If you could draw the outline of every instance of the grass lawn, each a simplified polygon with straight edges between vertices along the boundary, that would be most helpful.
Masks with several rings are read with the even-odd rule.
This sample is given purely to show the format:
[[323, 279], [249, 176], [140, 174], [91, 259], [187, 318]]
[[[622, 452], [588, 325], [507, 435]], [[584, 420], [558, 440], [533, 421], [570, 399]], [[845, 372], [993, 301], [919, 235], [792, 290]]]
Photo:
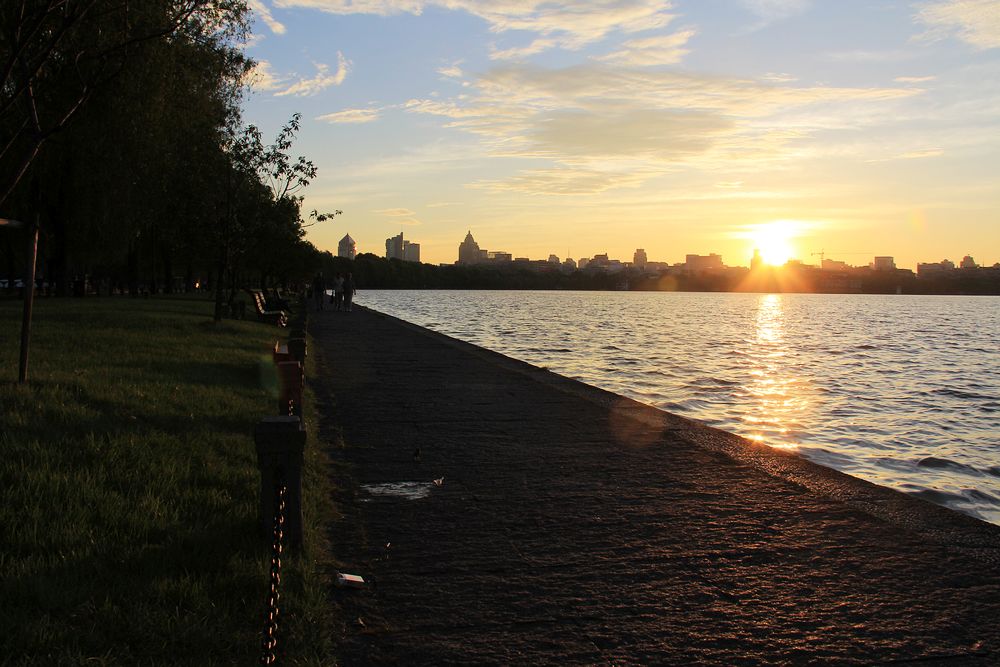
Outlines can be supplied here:
[[[35, 304], [28, 386], [16, 386], [21, 301], [0, 300], [0, 598], [0, 664], [253, 664], [259, 654], [270, 552], [257, 524], [258, 476], [252, 433], [255, 422], [276, 410], [268, 373], [270, 345], [286, 331], [251, 321], [211, 322], [212, 304], [206, 300], [165, 297], [142, 299], [106, 298], [38, 299]], [[312, 418], [304, 481], [306, 546], [302, 556], [284, 559], [280, 643], [289, 664], [331, 664], [333, 624], [327, 603], [324, 526], [332, 514], [330, 482]]]

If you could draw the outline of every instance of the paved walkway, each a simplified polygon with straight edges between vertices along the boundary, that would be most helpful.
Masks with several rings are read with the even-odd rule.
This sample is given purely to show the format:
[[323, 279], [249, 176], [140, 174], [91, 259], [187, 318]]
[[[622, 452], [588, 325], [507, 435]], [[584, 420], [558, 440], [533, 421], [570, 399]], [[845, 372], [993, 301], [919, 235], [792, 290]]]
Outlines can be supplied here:
[[343, 519], [330, 529], [343, 571], [365, 575], [374, 585], [366, 591], [332, 590], [330, 594], [345, 621], [340, 659], [343, 665], [630, 665], [883, 664], [1000, 665], [1000, 529], [700, 425], [384, 316], [356, 308], [354, 313], [319, 312], [310, 320], [322, 371], [314, 382], [323, 415], [321, 427], [331, 448], [341, 482]]

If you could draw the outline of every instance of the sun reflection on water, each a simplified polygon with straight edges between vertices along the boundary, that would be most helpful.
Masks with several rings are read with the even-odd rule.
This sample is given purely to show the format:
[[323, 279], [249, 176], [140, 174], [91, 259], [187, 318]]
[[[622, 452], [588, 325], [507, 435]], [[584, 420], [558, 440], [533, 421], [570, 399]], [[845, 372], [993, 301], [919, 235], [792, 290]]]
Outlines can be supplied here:
[[804, 390], [804, 382], [790, 373], [791, 365], [785, 361], [790, 352], [784, 337], [784, 313], [782, 295], [776, 294], [760, 295], [755, 320], [755, 336], [749, 343], [750, 381], [746, 387], [749, 399], [750, 411], [743, 416], [743, 421], [750, 427], [752, 439], [783, 449], [797, 449], [799, 418], [809, 407]]

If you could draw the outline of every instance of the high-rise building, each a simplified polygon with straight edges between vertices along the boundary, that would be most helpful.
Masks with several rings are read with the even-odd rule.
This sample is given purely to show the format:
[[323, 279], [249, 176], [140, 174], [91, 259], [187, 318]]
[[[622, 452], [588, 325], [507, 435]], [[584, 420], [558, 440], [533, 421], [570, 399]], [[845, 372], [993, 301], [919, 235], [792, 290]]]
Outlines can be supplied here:
[[577, 265], [579, 269], [583, 269], [586, 268], [590, 261], [589, 258], [580, 258]]
[[894, 263], [894, 258], [891, 256], [876, 256], [870, 266], [874, 271], [893, 271], [897, 268]]
[[640, 248], [636, 250], [634, 254], [633, 261], [634, 266], [640, 269], [645, 269], [648, 259], [645, 250]]
[[484, 252], [480, 250], [478, 243], [474, 239], [469, 229], [465, 240], [459, 246], [459, 251], [458, 264], [476, 264], [482, 261]]
[[356, 247], [356, 243], [348, 234], [340, 240], [338, 247], [338, 256], [341, 257], [351, 259], [355, 259], [357, 252]]
[[420, 244], [407, 241], [403, 241], [403, 255], [402, 260], [414, 262], [420, 262]]
[[560, 260], [559, 257], [554, 254], [550, 254], [547, 261], [550, 263], [555, 264], [560, 264]]
[[403, 234], [402, 231], [399, 235], [386, 239], [386, 259], [404, 259], [404, 254], [403, 250], [404, 244]]
[[764, 261], [760, 253], [759, 249], [755, 248], [751, 260], [750, 265], [750, 269], [753, 271], [760, 269], [763, 265]]

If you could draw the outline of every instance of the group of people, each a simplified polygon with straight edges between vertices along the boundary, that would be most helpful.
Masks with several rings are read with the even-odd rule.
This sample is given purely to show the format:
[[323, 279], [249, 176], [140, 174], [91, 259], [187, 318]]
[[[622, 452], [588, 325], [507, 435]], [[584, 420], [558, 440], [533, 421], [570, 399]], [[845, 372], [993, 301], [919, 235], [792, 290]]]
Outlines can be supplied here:
[[313, 279], [312, 290], [317, 310], [323, 310], [327, 292], [329, 292], [329, 301], [337, 311], [351, 311], [352, 300], [356, 290], [355, 284], [351, 273], [342, 274], [337, 273], [332, 281], [332, 289], [328, 289], [323, 275], [320, 271]]

